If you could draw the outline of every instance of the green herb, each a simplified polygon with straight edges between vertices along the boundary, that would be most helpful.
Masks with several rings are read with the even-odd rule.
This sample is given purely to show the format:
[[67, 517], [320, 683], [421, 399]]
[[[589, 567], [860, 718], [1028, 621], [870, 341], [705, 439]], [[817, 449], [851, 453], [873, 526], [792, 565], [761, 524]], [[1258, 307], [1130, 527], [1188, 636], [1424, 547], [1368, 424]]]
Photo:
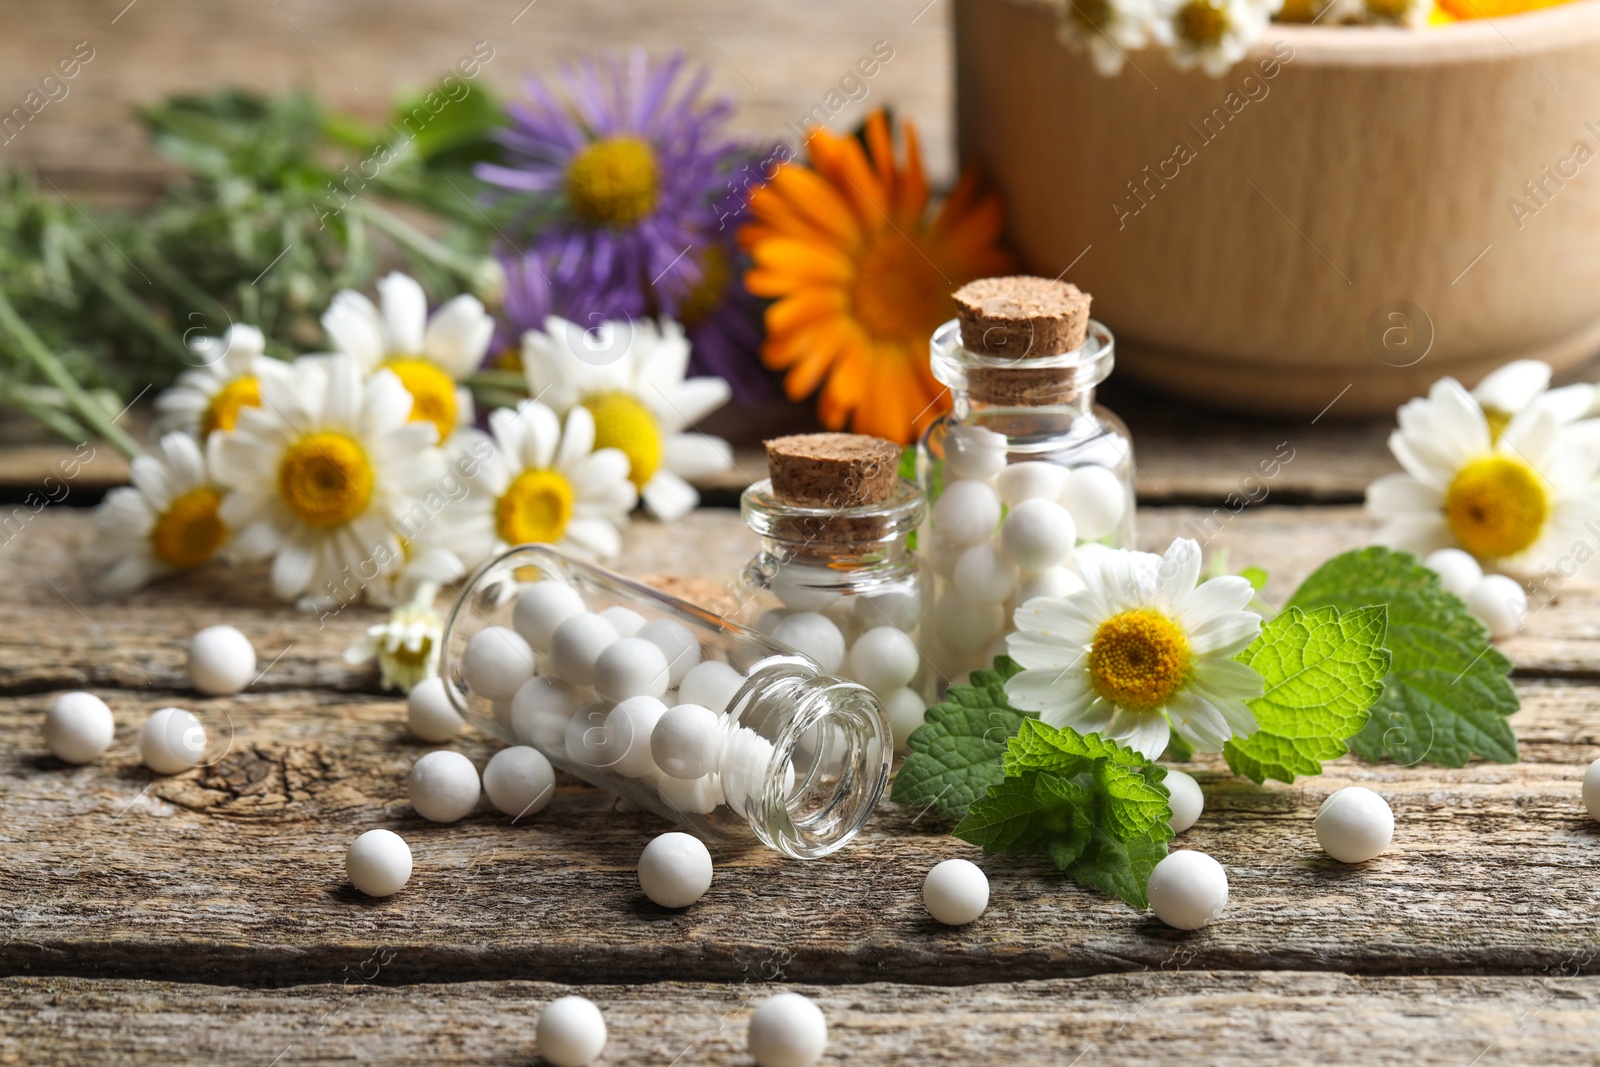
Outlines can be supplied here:
[[1436, 575], [1407, 554], [1372, 546], [1333, 558], [1311, 575], [1289, 601], [1289, 606], [1307, 609], [1330, 606], [1345, 610], [1368, 604], [1388, 605], [1386, 646], [1393, 660], [1383, 693], [1364, 728], [1351, 741], [1352, 748], [1365, 760], [1391, 757], [1409, 766], [1425, 760], [1448, 767], [1462, 767], [1473, 755], [1497, 762], [1516, 762], [1518, 745], [1507, 718], [1521, 706], [1509, 679], [1512, 661], [1490, 645], [1487, 630], [1467, 609], [1463, 601], [1443, 589]]
[[1236, 658], [1262, 676], [1266, 692], [1250, 704], [1260, 728], [1250, 737], [1228, 741], [1223, 748], [1231, 770], [1260, 784], [1268, 777], [1291, 783], [1296, 777], [1321, 774], [1321, 761], [1346, 754], [1349, 740], [1366, 725], [1370, 708], [1383, 692], [1383, 680], [1390, 666], [1390, 653], [1382, 646], [1386, 632], [1384, 606], [1358, 608], [1344, 613], [1330, 606], [1307, 612], [1292, 606], [1264, 626], [1256, 640]]
[[1004, 778], [971, 804], [968, 814], [954, 830], [955, 835], [988, 851], [1016, 855], [1048, 855], [1053, 863], [1077, 881], [1141, 908], [1148, 906], [1145, 888], [1151, 870], [1167, 852], [1166, 842], [1171, 839], [1169, 795], [1163, 783], [1166, 771], [1115, 742], [1065, 729], [1058, 730], [1033, 719], [1024, 721], [1005, 749]]
[[997, 657], [993, 669], [973, 670], [968, 685], [950, 687], [942, 702], [927, 709], [925, 722], [909, 736], [910, 755], [896, 776], [891, 798], [896, 803], [934, 809], [941, 817], [956, 820], [966, 815], [969, 805], [1005, 776], [1001, 760], [1008, 741], [1034, 713], [1018, 711], [1009, 705], [1004, 692], [1005, 681], [1023, 669], [1008, 657]]

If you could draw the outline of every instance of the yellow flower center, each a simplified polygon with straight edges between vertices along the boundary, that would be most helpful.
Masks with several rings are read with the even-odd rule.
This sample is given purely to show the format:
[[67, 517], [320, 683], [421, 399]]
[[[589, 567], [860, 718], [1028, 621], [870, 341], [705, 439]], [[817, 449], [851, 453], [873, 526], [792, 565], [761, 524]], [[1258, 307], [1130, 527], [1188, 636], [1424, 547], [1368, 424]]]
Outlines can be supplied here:
[[594, 226], [626, 227], [634, 224], [652, 211], [658, 199], [658, 168], [654, 152], [644, 140], [632, 135], [593, 141], [579, 151], [569, 165], [565, 180], [566, 191], [572, 211], [581, 221]]
[[1089, 667], [1092, 685], [1100, 695], [1117, 706], [1139, 711], [1151, 711], [1164, 706], [1183, 686], [1188, 677], [1191, 663], [1191, 653], [1186, 637], [1176, 624], [1164, 615], [1151, 609], [1137, 609], [1117, 614], [1103, 622], [1095, 633], [1089, 652]]
[[1488, 425], [1491, 443], [1497, 443], [1512, 419], [1513, 414], [1485, 407], [1484, 414]]
[[445, 441], [458, 425], [459, 413], [455, 383], [445, 371], [428, 360], [412, 357], [395, 357], [384, 361], [382, 367], [395, 373], [412, 397], [412, 407], [408, 420], [431, 422], [437, 430], [439, 443]]
[[1229, 21], [1225, 10], [1212, 4], [1209, 0], [1190, 0], [1178, 13], [1176, 21], [1179, 32], [1185, 39], [1197, 45], [1214, 45], [1220, 42], [1229, 26]]
[[1515, 457], [1492, 453], [1463, 465], [1445, 492], [1444, 511], [1449, 529], [1464, 549], [1480, 559], [1497, 559], [1515, 555], [1532, 545], [1538, 538], [1550, 511], [1545, 482], [1529, 464]]
[[851, 293], [855, 316], [874, 339], [925, 342], [931, 331], [953, 314], [952, 288], [921, 248], [891, 228], [873, 238], [861, 255]]
[[188, 568], [196, 566], [210, 559], [224, 543], [228, 535], [227, 527], [219, 517], [221, 494], [211, 487], [196, 487], [176, 497], [155, 523], [150, 534], [151, 549], [156, 558], [173, 567]]
[[732, 276], [732, 265], [729, 257], [721, 245], [713, 244], [707, 246], [704, 252], [698, 259], [698, 265], [701, 271], [701, 279], [689, 292], [678, 308], [677, 319], [685, 329], [690, 329], [709, 318], [721, 305], [729, 282]]
[[254, 375], [237, 378], [227, 383], [213, 395], [202, 417], [200, 428], [200, 436], [202, 441], [215, 431], [231, 432], [236, 426], [241, 409], [245, 407], [259, 407], [261, 403], [260, 382]]
[[660, 467], [663, 451], [662, 436], [655, 417], [641, 400], [629, 393], [614, 391], [596, 394], [585, 399], [582, 404], [593, 414], [596, 430], [594, 449], [614, 447], [626, 454], [630, 462], [630, 479], [641, 491]]
[[324, 431], [305, 435], [286, 450], [279, 463], [278, 487], [281, 498], [290, 511], [310, 526], [324, 528], [346, 524], [367, 510], [374, 488], [375, 472], [361, 444], [341, 433]]
[[525, 470], [515, 478], [496, 503], [496, 528], [501, 539], [512, 545], [540, 542], [556, 544], [561, 538], [574, 512], [574, 490], [565, 477], [553, 470]]

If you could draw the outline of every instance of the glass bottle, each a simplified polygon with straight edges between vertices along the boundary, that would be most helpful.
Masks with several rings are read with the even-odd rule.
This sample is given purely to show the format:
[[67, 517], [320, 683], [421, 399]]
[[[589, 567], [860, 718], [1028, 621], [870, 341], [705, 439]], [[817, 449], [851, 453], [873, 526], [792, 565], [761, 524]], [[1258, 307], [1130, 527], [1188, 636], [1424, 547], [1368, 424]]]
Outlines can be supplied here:
[[[477, 571], [450, 614], [442, 641], [441, 672], [453, 706], [481, 729], [504, 742], [537, 747], [557, 768], [620, 795], [707, 840], [759, 841], [786, 855], [807, 860], [834, 852], [854, 837], [882, 795], [888, 774], [889, 734], [878, 699], [865, 687], [831, 676], [809, 659], [729, 620], [541, 544], [513, 548]], [[656, 738], [655, 724], [680, 702], [705, 708], [704, 730], [667, 751]], [[677, 777], [664, 771], [654, 756], [666, 751], [679, 758]]]
[[909, 479], [898, 479], [893, 493], [885, 502], [845, 508], [805, 507], [781, 501], [768, 478], [751, 486], [741, 496], [741, 511], [747, 526], [761, 538], [760, 548], [739, 574], [736, 591], [742, 622], [810, 655], [826, 669], [873, 689], [882, 702], [898, 749], [916, 726], [942, 684], [932, 663], [921, 652], [923, 629], [931, 605], [930, 572], [911, 547], [911, 537], [926, 516], [923, 491]]
[[1083, 587], [1068, 559], [1030, 569], [1011, 559], [1001, 539], [1005, 524], [1020, 503], [1041, 497], [1061, 505], [1072, 518], [1074, 553], [1089, 544], [1131, 549], [1135, 544], [1132, 440], [1123, 421], [1093, 400], [1095, 387], [1112, 372], [1115, 342], [1108, 328], [1090, 319], [1085, 343], [1072, 351], [1021, 358], [975, 352], [964, 346], [959, 321], [951, 320], [934, 331], [930, 352], [933, 375], [951, 390], [952, 410], [929, 427], [918, 448], [918, 477], [932, 506], [919, 543], [935, 574], [933, 612], [925, 647], [943, 675], [954, 678], [1003, 654], [1016, 606], [1035, 596], [1062, 596]]

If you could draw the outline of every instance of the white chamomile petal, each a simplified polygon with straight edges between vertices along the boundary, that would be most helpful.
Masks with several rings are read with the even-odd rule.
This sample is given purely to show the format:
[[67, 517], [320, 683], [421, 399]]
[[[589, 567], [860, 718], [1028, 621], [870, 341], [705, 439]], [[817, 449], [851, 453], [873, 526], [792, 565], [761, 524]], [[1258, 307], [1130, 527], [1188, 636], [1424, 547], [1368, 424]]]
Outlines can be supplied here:
[[377, 282], [385, 337], [385, 352], [394, 355], [418, 355], [424, 352], [424, 336], [427, 313], [426, 296], [421, 286], [415, 279], [398, 272], [392, 272]]
[[474, 373], [483, 364], [494, 330], [494, 321], [477, 298], [469, 294], [462, 294], [441, 305], [429, 319], [422, 345], [422, 354], [446, 371], [452, 378], [458, 381]]
[[1548, 389], [1552, 374], [1549, 364], [1534, 360], [1518, 360], [1507, 364], [1486, 375], [1471, 392], [1483, 408], [1506, 414], [1514, 414], [1529, 406], [1537, 397]]
[[221, 555], [230, 543], [229, 525], [222, 519], [224, 495], [211, 479], [198, 442], [182, 432], [164, 435], [152, 450], [133, 462], [134, 486], [113, 489], [95, 512], [96, 538], [89, 555], [107, 566], [96, 582], [103, 593], [126, 593], [158, 577], [197, 566]]

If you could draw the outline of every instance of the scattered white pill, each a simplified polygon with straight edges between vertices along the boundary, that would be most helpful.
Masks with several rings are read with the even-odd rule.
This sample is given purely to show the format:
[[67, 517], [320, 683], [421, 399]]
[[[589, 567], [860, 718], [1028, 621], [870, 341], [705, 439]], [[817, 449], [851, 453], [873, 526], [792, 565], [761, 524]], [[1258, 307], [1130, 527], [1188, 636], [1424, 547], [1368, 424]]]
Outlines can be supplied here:
[[46, 745], [58, 759], [71, 764], [86, 764], [98, 758], [112, 743], [115, 727], [113, 714], [103, 700], [87, 692], [69, 692], [57, 697], [46, 712], [43, 731]]
[[919, 694], [908, 688], [902, 688], [889, 693], [882, 698], [883, 709], [891, 730], [896, 751], [905, 751], [909, 735], [924, 724], [927, 704]]
[[192, 637], [188, 653], [188, 672], [192, 685], [202, 693], [214, 696], [237, 694], [250, 684], [256, 673], [256, 653], [248, 637], [232, 626], [218, 625], [202, 629]]
[[1015, 595], [1015, 603], [1020, 606], [1040, 597], [1061, 598], [1082, 591], [1085, 587], [1083, 580], [1068, 567], [1059, 566], [1040, 571], [1023, 573]]
[[659, 771], [652, 756], [652, 738], [655, 726], [668, 710], [662, 701], [650, 695], [640, 695], [622, 701], [606, 716], [604, 746], [606, 759], [603, 765], [631, 778], [649, 777]]
[[709, 774], [695, 780], [682, 780], [663, 775], [656, 780], [657, 788], [662, 800], [674, 810], [688, 813], [709, 814], [725, 801], [717, 774]]
[[160, 709], [153, 713], [142, 728], [139, 740], [141, 759], [148, 768], [159, 774], [168, 775], [177, 774], [201, 764], [207, 741], [205, 728], [192, 713], [183, 709], [169, 707]]
[[973, 922], [985, 912], [989, 898], [989, 883], [983, 871], [970, 861], [963, 859], [951, 859], [940, 862], [928, 872], [923, 885], [923, 899], [926, 909], [935, 920], [945, 925], [958, 926]]
[[1323, 802], [1314, 820], [1315, 833], [1322, 849], [1335, 860], [1346, 863], [1360, 863], [1374, 858], [1383, 852], [1392, 841], [1394, 826], [1393, 812], [1387, 802], [1376, 792], [1360, 786], [1349, 786], [1334, 792]]
[[641, 637], [622, 637], [601, 651], [594, 665], [593, 686], [600, 697], [613, 701], [622, 701], [637, 696], [662, 697], [669, 687], [669, 669], [667, 659], [657, 645]]
[[1092, 541], [1105, 536], [1113, 531], [1122, 518], [1127, 506], [1126, 490], [1121, 480], [1111, 470], [1096, 466], [1085, 466], [1072, 470], [1069, 474], [1060, 500], [1075, 520], [1077, 537]]
[[1210, 856], [1198, 851], [1184, 850], [1170, 853], [1155, 866], [1148, 880], [1146, 891], [1151, 906], [1160, 921], [1177, 929], [1192, 930], [1201, 928], [1216, 920], [1225, 908], [1228, 898], [1228, 881], [1224, 868]]
[[597, 768], [610, 766], [612, 755], [607, 741], [610, 735], [605, 722], [613, 707], [603, 701], [596, 701], [580, 707], [567, 721], [563, 736], [563, 748], [572, 759], [582, 764]]
[[1464, 600], [1484, 574], [1475, 558], [1461, 549], [1446, 548], [1437, 550], [1426, 557], [1422, 564], [1439, 575], [1443, 588]]
[[1041, 498], [1054, 502], [1058, 500], [1064, 489], [1068, 473], [1067, 469], [1057, 464], [1043, 461], [1025, 461], [1007, 466], [998, 476], [996, 484], [1001, 499], [1011, 509], [1026, 501]]
[[967, 547], [957, 561], [952, 577], [953, 588], [963, 599], [975, 604], [1000, 604], [1011, 598], [1014, 593], [1020, 576], [1018, 568], [996, 543], [988, 542]]
[[408, 782], [409, 797], [417, 814], [428, 820], [441, 823], [451, 823], [466, 817], [476, 807], [480, 794], [480, 781], [477, 769], [465, 755], [451, 750], [438, 750], [424, 755], [414, 763]]
[[1592, 762], [1585, 773], [1582, 786], [1582, 796], [1586, 809], [1592, 818], [1600, 821], [1600, 758]]
[[346, 875], [358, 891], [370, 897], [386, 897], [395, 894], [407, 884], [413, 870], [413, 858], [409, 846], [398, 834], [386, 829], [373, 829], [362, 834], [350, 845], [345, 858]]
[[714, 770], [719, 759], [723, 729], [720, 716], [705, 707], [685, 702], [670, 708], [657, 721], [650, 737], [651, 754], [656, 765], [671, 778], [683, 780], [699, 779]]
[[639, 613], [628, 608], [619, 605], [607, 608], [598, 613], [603, 618], [612, 625], [620, 637], [627, 638], [636, 636], [646, 623], [645, 617]]
[[1003, 606], [999, 603], [983, 604], [973, 603], [958, 595], [948, 593], [940, 598], [935, 610], [935, 631], [940, 641], [952, 651], [958, 653], [975, 653], [987, 646], [1000, 635], [1005, 619]]
[[566, 686], [543, 677], [534, 677], [518, 689], [510, 704], [510, 726], [512, 734], [519, 741], [546, 750], [560, 751], [563, 745], [567, 723], [581, 703], [577, 694]]
[[1526, 592], [1521, 584], [1504, 575], [1490, 574], [1480, 579], [1464, 598], [1471, 613], [1485, 624], [1492, 639], [1497, 640], [1512, 636], [1522, 628], [1527, 612], [1528, 605]]
[[757, 1007], [749, 1023], [748, 1041], [750, 1052], [759, 1067], [812, 1067], [821, 1060], [827, 1041], [827, 1025], [822, 1011], [809, 999], [797, 993], [787, 992], [770, 997]]
[[912, 633], [921, 622], [923, 600], [916, 589], [900, 588], [853, 597], [858, 625], [865, 629], [888, 625], [907, 633]]
[[568, 618], [587, 610], [583, 598], [572, 586], [560, 581], [547, 579], [531, 584], [520, 593], [513, 611], [513, 626], [531, 647], [541, 652], [547, 652], [555, 629]]
[[1058, 566], [1066, 562], [1071, 555], [1076, 541], [1076, 526], [1068, 510], [1051, 499], [1031, 499], [1014, 506], [1003, 522], [1001, 534], [1001, 546], [1008, 557], [1024, 570], [1039, 571]]
[[725, 711], [735, 695], [745, 682], [744, 676], [725, 663], [717, 661], [706, 661], [697, 664], [688, 671], [680, 684], [678, 698], [681, 703], [698, 705], [719, 713]]
[[944, 442], [946, 481], [977, 479], [981, 480], [991, 478], [1002, 471], [1006, 465], [1007, 438], [1002, 434], [977, 426], [953, 426], [947, 430]]
[[700, 661], [701, 651], [698, 638], [689, 627], [674, 619], [662, 618], [647, 623], [640, 631], [637, 636], [654, 644], [662, 651], [669, 665], [669, 684], [675, 686], [680, 684], [688, 672]]
[[710, 887], [713, 876], [713, 865], [708, 849], [699, 839], [683, 832], [669, 832], [655, 838], [647, 844], [639, 859], [638, 874], [641, 887], [649, 899], [662, 907], [675, 909], [687, 907], [699, 900]]
[[1001, 522], [1001, 506], [999, 497], [987, 483], [979, 481], [959, 481], [947, 485], [934, 506], [932, 514], [934, 528], [948, 541], [963, 546], [969, 546], [987, 540]]
[[814, 612], [800, 612], [783, 619], [772, 632], [773, 639], [807, 655], [817, 662], [825, 673], [832, 674], [838, 671], [844, 658], [845, 646], [843, 635], [835, 624], [825, 616]]
[[856, 640], [849, 653], [848, 671], [851, 678], [881, 695], [908, 686], [915, 677], [920, 666], [921, 658], [915, 643], [907, 634], [892, 626], [883, 625], [868, 630]]
[[1174, 833], [1181, 833], [1192, 827], [1202, 813], [1204, 805], [1203, 794], [1195, 779], [1185, 772], [1168, 769], [1164, 782], [1170, 794], [1171, 817], [1168, 824]]
[[571, 616], [558, 625], [551, 639], [550, 651], [552, 670], [561, 679], [573, 685], [590, 685], [594, 680], [595, 665], [601, 654], [619, 639], [616, 629], [598, 614], [586, 612]]
[[431, 677], [412, 686], [407, 698], [407, 721], [410, 732], [419, 739], [435, 743], [447, 741], [460, 732], [465, 722], [450, 702], [443, 677]]
[[536, 1027], [537, 1048], [541, 1057], [555, 1067], [587, 1067], [599, 1058], [607, 1043], [607, 1030], [603, 1015], [594, 1003], [580, 996], [565, 996], [552, 1001], [540, 1014]]
[[554, 795], [554, 769], [542, 752], [527, 746], [515, 746], [503, 749], [492, 756], [486, 765], [482, 777], [483, 790], [492, 805], [501, 812], [514, 818], [523, 818], [540, 812]]
[[479, 631], [470, 638], [462, 657], [462, 670], [465, 683], [473, 694], [492, 700], [508, 699], [533, 675], [535, 667], [534, 654], [528, 642], [516, 631], [507, 627], [491, 626]]

